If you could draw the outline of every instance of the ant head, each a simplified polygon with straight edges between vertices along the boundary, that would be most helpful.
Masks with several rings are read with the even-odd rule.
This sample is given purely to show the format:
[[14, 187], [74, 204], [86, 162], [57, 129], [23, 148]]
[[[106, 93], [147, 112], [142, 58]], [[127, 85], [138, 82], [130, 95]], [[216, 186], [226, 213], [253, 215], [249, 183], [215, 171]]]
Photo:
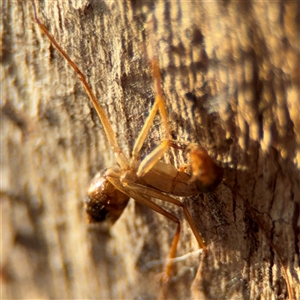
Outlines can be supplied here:
[[198, 145], [192, 144], [187, 149], [190, 158], [190, 162], [192, 171], [192, 176], [191, 181], [195, 183], [199, 192], [212, 192], [218, 185], [222, 181], [223, 177], [223, 169], [216, 164], [204, 148]]
[[114, 224], [120, 216], [125, 208], [130, 198], [115, 188], [106, 178], [106, 170], [103, 170], [95, 175], [92, 181], [88, 190], [88, 194], [85, 203], [85, 207], [88, 217], [88, 221], [91, 223], [106, 222], [108, 227]]

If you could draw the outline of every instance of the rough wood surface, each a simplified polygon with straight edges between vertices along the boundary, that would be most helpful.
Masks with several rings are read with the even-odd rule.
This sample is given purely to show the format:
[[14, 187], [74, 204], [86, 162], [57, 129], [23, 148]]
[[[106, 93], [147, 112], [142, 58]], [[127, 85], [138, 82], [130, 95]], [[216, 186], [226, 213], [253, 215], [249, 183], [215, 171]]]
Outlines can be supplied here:
[[[164, 91], [174, 139], [197, 142], [204, 146], [225, 170], [224, 181], [214, 193], [184, 199], [208, 245], [208, 256], [192, 255], [176, 263], [170, 283], [169, 298], [179, 299], [300, 299], [300, 271], [299, 267], [300, 243], [300, 191], [299, 28], [299, 2], [245, 2], [223, 1], [216, 2], [188, 1], [71, 1], [36, 1], [40, 19], [83, 71], [110, 119], [122, 146], [128, 154], [153, 102], [152, 81], [144, 50], [152, 47], [146, 29], [152, 17], [156, 26], [152, 39], [158, 44], [156, 51], [160, 60]], [[158, 289], [158, 280], [175, 228], [169, 221], [132, 201], [109, 235], [86, 223], [83, 204], [89, 181], [98, 169], [113, 166], [114, 160], [100, 123], [77, 77], [48, 41], [33, 21], [32, 5], [29, 1], [8, 1], [2, 1], [1, 18], [1, 128], [2, 299], [155, 299]], [[197, 250], [197, 244], [184, 220], [178, 256]], [[145, 154], [160, 141], [160, 121], [158, 117], [144, 147]], [[184, 154], [173, 150], [164, 159], [178, 165], [184, 163]], [[183, 219], [183, 214], [171, 205], [164, 205]]]

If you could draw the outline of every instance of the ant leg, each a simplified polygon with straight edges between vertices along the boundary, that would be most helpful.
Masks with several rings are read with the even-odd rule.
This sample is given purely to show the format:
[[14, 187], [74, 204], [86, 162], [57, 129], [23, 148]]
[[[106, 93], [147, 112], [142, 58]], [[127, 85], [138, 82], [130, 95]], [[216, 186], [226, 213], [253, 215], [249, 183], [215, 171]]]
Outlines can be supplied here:
[[165, 133], [165, 139], [140, 163], [137, 172], [137, 176], [141, 177], [147, 173], [161, 158], [165, 152], [170, 148], [171, 142], [170, 130], [168, 122], [168, 115], [166, 109], [162, 92], [161, 84], [161, 80], [158, 63], [157, 59], [152, 59], [151, 62], [153, 73], [155, 92], [155, 102], [145, 123], [137, 139], [133, 148], [132, 155], [132, 165], [137, 160], [139, 156], [139, 152], [153, 123], [154, 118], [158, 110], [159, 110], [163, 125]]
[[115, 154], [117, 161], [122, 169], [127, 169], [128, 165], [128, 160], [121, 150], [119, 146], [115, 135], [111, 125], [103, 109], [98, 102], [91, 88], [87, 82], [84, 75], [74, 62], [69, 56], [60, 46], [55, 39], [41, 22], [37, 16], [36, 8], [34, 0], [32, 0], [32, 4], [34, 13], [34, 19], [40, 29], [47, 37], [52, 44], [58, 51], [73, 69], [76, 73], [91, 101], [100, 119], [102, 124], [108, 140], [110, 144], [111, 148]]
[[153, 168], [155, 164], [159, 161], [165, 152], [169, 149], [169, 145], [170, 141], [166, 139], [167, 140], [163, 140], [160, 145], [159, 145], [149, 154], [144, 158], [140, 164], [136, 173], [137, 175], [137, 177], [141, 177], [145, 175], [149, 170]]
[[166, 138], [170, 140], [170, 131], [168, 121], [168, 115], [165, 106], [161, 85], [161, 78], [157, 59], [152, 59], [151, 63], [153, 74], [154, 83], [155, 91], [155, 102], [152, 108], [138, 137], [135, 142], [132, 152], [132, 157], [138, 157], [138, 154], [144, 142], [155, 117], [157, 110], [159, 110], [163, 122], [163, 126], [165, 131]]
[[[132, 153], [132, 160], [138, 160], [139, 156], [139, 152], [146, 138], [150, 128], [152, 126], [154, 118], [159, 108], [161, 98], [156, 96], [156, 99], [154, 104], [148, 116], [140, 133], [135, 142]], [[166, 139], [156, 148], [161, 148], [160, 152], [157, 150], [155, 151], [161, 153], [162, 151], [162, 154], [158, 155], [154, 155], [155, 157], [159, 156], [158, 161], [164, 153], [169, 147], [169, 141], [170, 140]], [[151, 165], [150, 169], [153, 166]], [[153, 153], [149, 154], [150, 155]]]
[[136, 188], [135, 184], [129, 184], [125, 187], [120, 183], [119, 179], [108, 176], [106, 178], [114, 187], [135, 200], [141, 204], [146, 206], [166, 217], [178, 225], [172, 242], [167, 262], [164, 273], [163, 280], [163, 284], [159, 299], [165, 299], [166, 294], [167, 290], [167, 282], [170, 277], [172, 269], [172, 261], [175, 257], [180, 236], [180, 230], [181, 228], [179, 219], [175, 216], [167, 211], [144, 195], [148, 194], [144, 192], [149, 188], [141, 187]]
[[[178, 224], [177, 230], [173, 239], [173, 240], [164, 273], [163, 281], [159, 295], [158, 299], [165, 299], [167, 294], [168, 286], [167, 282], [170, 277], [172, 271], [173, 261], [175, 257], [180, 233], [180, 221], [173, 215], [169, 213], [163, 209], [158, 205], [150, 200], [148, 197], [151, 197], [174, 204], [182, 208], [186, 218], [192, 230], [194, 235], [198, 242], [200, 248], [206, 253], [206, 249], [207, 249], [202, 237], [199, 233], [195, 224], [187, 208], [183, 203], [178, 200], [164, 194], [152, 188], [141, 185], [134, 183], [126, 183], [126, 189], [122, 186], [122, 192], [126, 193], [133, 198], [138, 202], [147, 206], [160, 213], [170, 219], [174, 222]], [[115, 187], [119, 189], [119, 181]]]
[[126, 187], [140, 194], [167, 202], [171, 203], [182, 208], [186, 218], [192, 230], [194, 235], [198, 242], [200, 248], [204, 250], [206, 250], [206, 246], [201, 235], [200, 235], [194, 222], [186, 206], [180, 201], [167, 195], [160, 192], [150, 187], [146, 187], [142, 185], [134, 183], [128, 183]]
[[151, 60], [152, 69], [154, 81], [156, 95], [160, 113], [162, 120], [165, 133], [167, 139], [171, 140], [170, 127], [169, 129], [168, 116], [164, 100], [163, 95], [161, 84], [161, 79], [159, 66], [157, 58]]

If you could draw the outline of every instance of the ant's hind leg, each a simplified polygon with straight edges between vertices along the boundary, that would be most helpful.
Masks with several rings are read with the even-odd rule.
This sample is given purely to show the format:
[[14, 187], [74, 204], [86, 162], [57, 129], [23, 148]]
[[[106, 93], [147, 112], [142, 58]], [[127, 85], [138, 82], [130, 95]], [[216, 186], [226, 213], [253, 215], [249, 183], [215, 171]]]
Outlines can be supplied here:
[[116, 136], [112, 128], [111, 124], [102, 107], [98, 102], [93, 92], [84, 75], [67, 53], [59, 44], [43, 24], [42, 24], [37, 15], [37, 12], [34, 0], [31, 0], [34, 14], [34, 20], [41, 30], [47, 37], [52, 44], [73, 69], [76, 73], [84, 88], [100, 119], [111, 148], [115, 155], [118, 162], [122, 169], [127, 169], [129, 163], [127, 158], [123, 153], [118, 144]]

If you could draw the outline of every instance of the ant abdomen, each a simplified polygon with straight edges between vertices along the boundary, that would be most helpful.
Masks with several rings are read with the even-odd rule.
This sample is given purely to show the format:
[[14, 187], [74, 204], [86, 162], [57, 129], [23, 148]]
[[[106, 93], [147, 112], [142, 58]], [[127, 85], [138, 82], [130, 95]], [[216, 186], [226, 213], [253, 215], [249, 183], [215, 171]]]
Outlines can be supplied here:
[[101, 222], [105, 221], [109, 227], [115, 223], [122, 213], [127, 205], [130, 198], [126, 195], [117, 189], [107, 180], [106, 175], [106, 170], [102, 170], [102, 171], [96, 174], [92, 180], [90, 186], [88, 190], [88, 194], [85, 202], [85, 206], [86, 212], [88, 216], [88, 220], [90, 223]]

